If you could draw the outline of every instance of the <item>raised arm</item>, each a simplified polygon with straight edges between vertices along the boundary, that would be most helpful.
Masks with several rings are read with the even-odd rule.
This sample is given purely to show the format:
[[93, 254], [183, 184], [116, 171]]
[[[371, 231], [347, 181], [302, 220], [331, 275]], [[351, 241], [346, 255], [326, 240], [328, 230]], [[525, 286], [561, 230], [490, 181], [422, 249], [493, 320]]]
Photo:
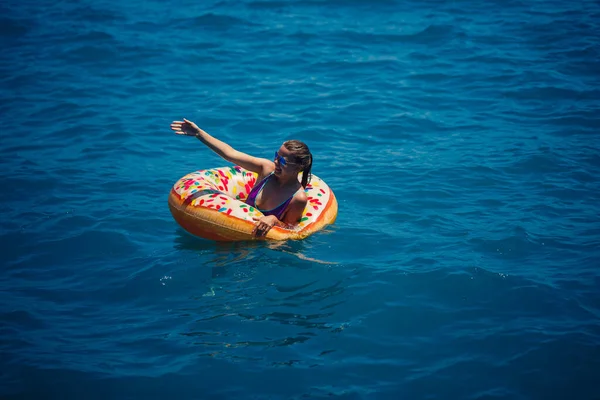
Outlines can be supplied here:
[[221, 157], [230, 162], [240, 166], [245, 169], [259, 174], [261, 176], [268, 175], [274, 168], [274, 163], [267, 159], [255, 157], [239, 151], [235, 149], [226, 143], [220, 140], [215, 138], [200, 128], [194, 123], [184, 118], [184, 121], [172, 121], [171, 128], [177, 135], [194, 136], [202, 142]]

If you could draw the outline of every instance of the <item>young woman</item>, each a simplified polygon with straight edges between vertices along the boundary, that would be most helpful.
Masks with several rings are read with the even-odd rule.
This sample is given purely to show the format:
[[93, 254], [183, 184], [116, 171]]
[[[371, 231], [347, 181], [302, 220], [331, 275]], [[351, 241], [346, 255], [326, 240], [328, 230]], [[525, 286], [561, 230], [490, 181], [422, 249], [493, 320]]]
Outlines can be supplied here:
[[[224, 159], [247, 170], [257, 173], [258, 177], [256, 183], [249, 194], [246, 203], [262, 212], [264, 216], [258, 219], [253, 234], [258, 237], [265, 236], [273, 226], [292, 226], [298, 223], [307, 203], [307, 196], [303, 190], [310, 181], [312, 162], [312, 155], [305, 143], [295, 140], [290, 140], [283, 143], [279, 149], [275, 152], [273, 161], [267, 159], [254, 157], [236, 150], [229, 145], [211, 136], [191, 121], [185, 119], [181, 121], [172, 121], [171, 128], [177, 135], [194, 136]], [[302, 182], [298, 182], [298, 175], [302, 171]]]

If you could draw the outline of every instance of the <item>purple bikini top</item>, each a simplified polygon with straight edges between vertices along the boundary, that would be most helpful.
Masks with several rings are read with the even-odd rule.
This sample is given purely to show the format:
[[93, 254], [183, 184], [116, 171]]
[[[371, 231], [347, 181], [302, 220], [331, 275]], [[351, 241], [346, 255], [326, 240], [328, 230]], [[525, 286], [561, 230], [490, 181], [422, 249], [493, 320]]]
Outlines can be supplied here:
[[260, 211], [266, 216], [270, 215], [274, 215], [280, 220], [293, 197], [293, 195], [288, 199], [282, 203], [278, 206], [270, 210], [262, 210], [256, 206], [256, 198], [261, 191], [268, 180], [273, 174], [272, 172], [252, 188], [245, 202], [250, 206], [256, 208]]

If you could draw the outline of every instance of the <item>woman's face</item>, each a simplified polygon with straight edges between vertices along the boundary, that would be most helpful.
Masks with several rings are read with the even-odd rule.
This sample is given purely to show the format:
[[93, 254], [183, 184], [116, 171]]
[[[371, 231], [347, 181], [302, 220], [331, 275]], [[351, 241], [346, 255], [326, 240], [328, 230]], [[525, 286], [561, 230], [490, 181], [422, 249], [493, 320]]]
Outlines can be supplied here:
[[301, 164], [297, 163], [293, 154], [286, 148], [282, 145], [277, 151], [274, 156], [275, 169], [274, 174], [277, 176], [283, 176], [295, 174], [298, 174], [302, 168]]

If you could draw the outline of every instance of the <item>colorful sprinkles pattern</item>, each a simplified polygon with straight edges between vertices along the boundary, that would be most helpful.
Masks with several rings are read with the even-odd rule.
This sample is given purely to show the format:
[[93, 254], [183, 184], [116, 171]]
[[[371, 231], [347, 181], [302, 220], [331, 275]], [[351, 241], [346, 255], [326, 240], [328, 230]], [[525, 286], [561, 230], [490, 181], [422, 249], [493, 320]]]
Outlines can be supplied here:
[[[252, 217], [259, 217], [263, 214], [255, 208], [247, 205], [244, 201], [256, 182], [257, 174], [245, 170], [239, 166], [235, 166], [195, 171], [185, 176], [175, 183], [173, 188], [183, 202], [191, 198], [190, 206], [210, 208], [234, 217], [254, 222]], [[317, 219], [329, 200], [330, 194], [330, 189], [318, 176], [312, 175], [311, 181], [305, 190], [308, 198], [308, 203], [296, 229], [300, 230]]]

